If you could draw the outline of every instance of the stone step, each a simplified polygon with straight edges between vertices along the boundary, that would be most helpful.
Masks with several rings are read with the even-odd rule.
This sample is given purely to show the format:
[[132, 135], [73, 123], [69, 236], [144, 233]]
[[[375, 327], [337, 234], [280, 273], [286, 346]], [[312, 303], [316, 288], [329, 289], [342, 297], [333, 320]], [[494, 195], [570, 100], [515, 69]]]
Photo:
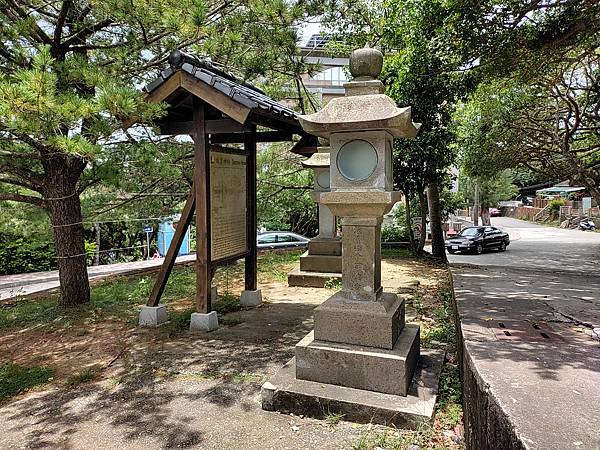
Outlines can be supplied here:
[[329, 281], [336, 279], [341, 283], [341, 273], [316, 272], [306, 271], [301, 271], [299, 266], [296, 266], [293, 270], [288, 273], [288, 286], [309, 287], [324, 288]]
[[318, 255], [311, 255], [306, 251], [300, 258], [300, 270], [304, 271], [315, 272], [338, 273], [342, 272], [342, 256]]
[[341, 239], [322, 239], [314, 238], [309, 242], [308, 247], [308, 253], [311, 255], [322, 255], [337, 256], [341, 256], [342, 252], [342, 243]]
[[440, 350], [422, 350], [421, 355], [407, 396], [399, 396], [310, 381], [295, 379], [296, 363], [295, 357], [290, 361], [274, 376], [262, 386], [261, 392], [262, 406], [264, 410], [323, 418], [330, 412], [344, 414], [344, 420], [356, 422], [378, 424], [407, 429], [417, 429], [432, 422], [437, 395], [439, 380], [445, 352]]

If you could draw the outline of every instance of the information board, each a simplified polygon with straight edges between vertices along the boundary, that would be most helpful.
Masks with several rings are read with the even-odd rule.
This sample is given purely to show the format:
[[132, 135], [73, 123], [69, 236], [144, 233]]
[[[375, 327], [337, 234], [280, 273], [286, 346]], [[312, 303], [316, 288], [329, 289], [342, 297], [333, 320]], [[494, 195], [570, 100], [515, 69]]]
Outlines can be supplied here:
[[237, 255], [247, 251], [246, 206], [246, 156], [215, 151], [211, 151], [210, 158], [211, 240], [211, 260], [213, 261]]

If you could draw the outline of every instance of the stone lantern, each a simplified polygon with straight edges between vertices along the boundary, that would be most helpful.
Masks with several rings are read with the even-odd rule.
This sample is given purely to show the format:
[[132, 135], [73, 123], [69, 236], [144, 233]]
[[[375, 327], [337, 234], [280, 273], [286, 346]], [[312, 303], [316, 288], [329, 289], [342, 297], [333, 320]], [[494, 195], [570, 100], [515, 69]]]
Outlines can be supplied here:
[[323, 287], [332, 278], [340, 278], [342, 270], [342, 244], [341, 239], [337, 237], [336, 218], [328, 207], [321, 202], [321, 196], [330, 190], [330, 160], [329, 147], [321, 146], [316, 153], [301, 163], [305, 168], [312, 169], [314, 173], [314, 189], [311, 193], [312, 198], [318, 206], [319, 230], [318, 235], [310, 240], [307, 251], [300, 258], [300, 264], [288, 274], [288, 286], [302, 286]]
[[[317, 396], [321, 405], [332, 401], [350, 415], [357, 411], [342, 408], [346, 400], [356, 395], [356, 389], [361, 390], [365, 404], [386, 404], [390, 397], [376, 397], [382, 393], [400, 398], [407, 395], [420, 353], [418, 325], [405, 325], [405, 300], [392, 293], [383, 292], [381, 284], [381, 228], [383, 217], [400, 198], [400, 193], [393, 190], [392, 144], [394, 138], [411, 138], [416, 136], [420, 124], [412, 123], [410, 107], [400, 108], [384, 92], [384, 85], [376, 78], [382, 70], [383, 55], [376, 49], [365, 48], [354, 51], [350, 57], [350, 70], [354, 81], [345, 84], [346, 96], [333, 99], [318, 113], [299, 117], [304, 130], [330, 142], [330, 191], [320, 194], [320, 201], [342, 220], [342, 288], [314, 310], [314, 330], [296, 345], [296, 357], [272, 381], [263, 387], [263, 407], [267, 409], [289, 410], [285, 402], [298, 405]], [[393, 414], [400, 400], [394, 400], [389, 407]], [[295, 381], [288, 380], [292, 365], [295, 372]], [[328, 394], [322, 389], [332, 386]], [[344, 392], [340, 387], [353, 389]]]

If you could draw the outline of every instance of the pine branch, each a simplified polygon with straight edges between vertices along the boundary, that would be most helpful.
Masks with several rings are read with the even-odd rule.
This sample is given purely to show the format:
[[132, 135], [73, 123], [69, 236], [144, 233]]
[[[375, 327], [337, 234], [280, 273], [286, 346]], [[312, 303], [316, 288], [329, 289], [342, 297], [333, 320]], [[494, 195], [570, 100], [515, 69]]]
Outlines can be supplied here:
[[62, 35], [64, 25], [72, 5], [72, 0], [64, 0], [63, 4], [56, 22], [53, 39], [55, 45], [59, 45]]
[[15, 193], [0, 193], [0, 201], [13, 201], [23, 203], [31, 204], [40, 207], [45, 207], [45, 202], [41, 197], [37, 197], [26, 195], [19, 194]]
[[[28, 12], [24, 10], [13, 0], [5, 0], [9, 8], [12, 10], [13, 14], [8, 14], [10, 10], [6, 10], [7, 15], [11, 16], [15, 19], [27, 20], [29, 16]], [[43, 43], [50, 45], [53, 43], [52, 39], [41, 29], [36, 22], [31, 23], [32, 30], [39, 40]]]
[[21, 181], [14, 183], [18, 185], [34, 191], [40, 191], [42, 187], [43, 183], [43, 176], [34, 172], [30, 170], [27, 170], [5, 163], [0, 165], [0, 174], [5, 174], [9, 175], [11, 179], [14, 177], [18, 177]]
[[3, 150], [0, 149], [0, 156], [1, 156], [18, 159], [35, 159], [39, 160], [40, 159], [39, 154], [38, 154], [34, 152], [14, 152]]
[[76, 43], [82, 42], [86, 38], [99, 31], [113, 24], [112, 19], [106, 19], [84, 28], [76, 33], [71, 35], [62, 43], [62, 47], [66, 49], [70, 47]]

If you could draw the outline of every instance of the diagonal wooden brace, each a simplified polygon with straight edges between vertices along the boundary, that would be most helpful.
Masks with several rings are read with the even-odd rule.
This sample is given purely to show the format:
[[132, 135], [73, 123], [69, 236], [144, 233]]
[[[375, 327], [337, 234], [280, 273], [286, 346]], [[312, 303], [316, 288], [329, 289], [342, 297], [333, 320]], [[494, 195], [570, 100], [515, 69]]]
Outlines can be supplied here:
[[158, 305], [177, 257], [177, 253], [184, 239], [187, 230], [194, 214], [195, 206], [195, 190], [193, 186], [188, 197], [182, 213], [181, 218], [177, 226], [166, 256], [154, 285], [152, 292], [146, 305], [154, 307]]

